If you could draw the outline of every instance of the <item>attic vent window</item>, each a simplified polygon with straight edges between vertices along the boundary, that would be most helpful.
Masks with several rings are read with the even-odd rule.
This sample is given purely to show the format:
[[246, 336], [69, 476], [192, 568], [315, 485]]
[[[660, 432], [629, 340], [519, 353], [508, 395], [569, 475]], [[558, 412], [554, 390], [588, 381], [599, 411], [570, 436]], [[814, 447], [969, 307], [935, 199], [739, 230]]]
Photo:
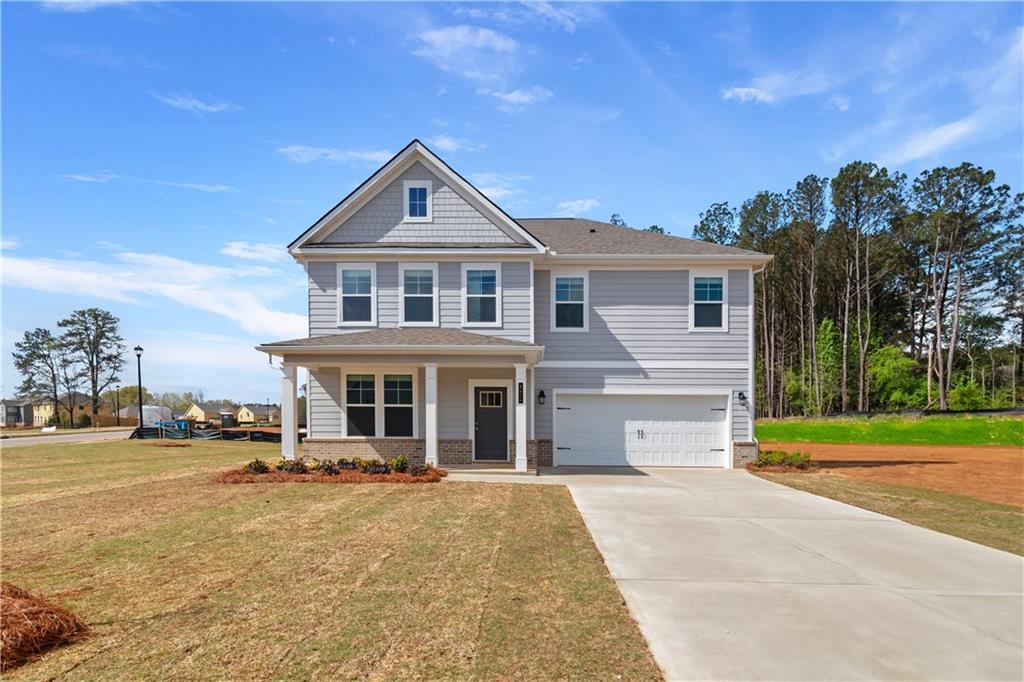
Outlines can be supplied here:
[[404, 186], [404, 221], [409, 222], [430, 222], [432, 218], [432, 183], [428, 180], [423, 181], [405, 181]]

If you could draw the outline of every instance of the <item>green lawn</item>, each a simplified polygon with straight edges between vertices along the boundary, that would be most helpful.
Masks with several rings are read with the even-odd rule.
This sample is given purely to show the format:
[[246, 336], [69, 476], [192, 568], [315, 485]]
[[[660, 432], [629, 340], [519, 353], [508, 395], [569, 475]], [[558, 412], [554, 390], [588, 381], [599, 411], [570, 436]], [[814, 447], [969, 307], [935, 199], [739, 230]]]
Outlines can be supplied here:
[[758, 476], [774, 482], [897, 518], [912, 524], [928, 528], [1024, 556], [1024, 510], [1017, 507], [985, 501], [971, 497], [913, 487], [868, 482], [824, 473], [778, 473], [758, 472]]
[[759, 440], [786, 442], [850, 443], [948, 445], [993, 445], [1024, 446], [1024, 418], [1018, 417], [946, 416], [880, 416], [871, 418], [858, 417], [822, 419], [795, 418], [778, 420], [759, 420], [756, 425], [756, 434]]
[[255, 457], [275, 458], [278, 445], [197, 441], [187, 448], [166, 448], [130, 441], [74, 445], [39, 445], [2, 452], [2, 567], [4, 579], [65, 604], [89, 623], [95, 634], [84, 642], [50, 652], [40, 660], [5, 674], [5, 679], [374, 679], [660, 679], [661, 675], [564, 486], [459, 483], [344, 485], [299, 484], [217, 485], [210, 482], [213, 472]]

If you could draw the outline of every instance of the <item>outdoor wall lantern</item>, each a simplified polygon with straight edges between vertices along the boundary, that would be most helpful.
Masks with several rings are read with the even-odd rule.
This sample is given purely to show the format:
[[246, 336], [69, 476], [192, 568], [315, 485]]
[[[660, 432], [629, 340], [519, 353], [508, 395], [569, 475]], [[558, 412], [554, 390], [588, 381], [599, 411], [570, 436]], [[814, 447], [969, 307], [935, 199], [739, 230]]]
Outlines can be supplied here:
[[747, 407], [748, 405], [748, 399], [746, 395], [743, 391], [738, 391], [738, 400], [742, 406]]
[[544, 405], [546, 401], [546, 396], [545, 392], [542, 390], [539, 392], [537, 397], [539, 406], [540, 405]]

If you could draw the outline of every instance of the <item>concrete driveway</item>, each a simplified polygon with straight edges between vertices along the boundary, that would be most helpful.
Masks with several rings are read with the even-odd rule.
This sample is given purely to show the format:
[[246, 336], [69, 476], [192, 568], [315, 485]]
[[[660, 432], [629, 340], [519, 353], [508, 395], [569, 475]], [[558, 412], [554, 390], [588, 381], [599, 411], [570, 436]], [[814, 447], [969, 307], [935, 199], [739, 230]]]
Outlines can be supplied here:
[[742, 471], [706, 470], [570, 470], [562, 468], [540, 478], [567, 484], [597, 544], [662, 668], [670, 680], [1024, 680], [1024, 585], [1024, 562], [1022, 558], [769, 482]]

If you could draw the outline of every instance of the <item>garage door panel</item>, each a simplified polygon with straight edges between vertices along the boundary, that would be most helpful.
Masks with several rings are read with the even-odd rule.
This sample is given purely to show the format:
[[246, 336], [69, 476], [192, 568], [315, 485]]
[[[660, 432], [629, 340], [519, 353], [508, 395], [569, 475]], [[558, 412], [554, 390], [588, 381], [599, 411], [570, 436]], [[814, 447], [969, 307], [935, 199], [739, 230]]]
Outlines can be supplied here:
[[556, 415], [556, 465], [724, 466], [727, 445], [725, 396], [619, 395], [559, 393]]

